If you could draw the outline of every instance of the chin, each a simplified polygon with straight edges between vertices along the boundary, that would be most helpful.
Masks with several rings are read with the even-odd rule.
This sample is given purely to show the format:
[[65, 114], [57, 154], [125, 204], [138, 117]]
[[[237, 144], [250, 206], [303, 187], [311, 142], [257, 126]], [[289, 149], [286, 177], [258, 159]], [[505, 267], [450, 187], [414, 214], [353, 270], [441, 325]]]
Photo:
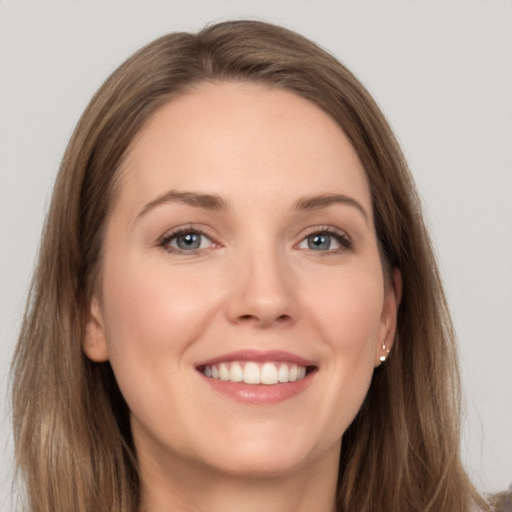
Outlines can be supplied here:
[[236, 454], [232, 454], [216, 464], [215, 469], [219, 472], [233, 477], [240, 478], [260, 479], [263, 478], [278, 478], [299, 471], [302, 467], [306, 466], [307, 460], [304, 454], [294, 454], [287, 451], [286, 448], [277, 453], [272, 450], [260, 450], [257, 452], [245, 449]]
[[335, 457], [339, 458], [340, 441], [320, 446], [311, 439], [299, 435], [305, 433], [303, 428], [299, 425], [291, 431], [287, 428], [280, 429], [276, 426], [266, 425], [266, 428], [251, 429], [251, 433], [245, 431], [243, 436], [239, 431], [236, 435], [231, 431], [225, 442], [212, 442], [209, 447], [214, 449], [201, 452], [208, 460], [207, 464], [221, 472], [235, 477], [266, 478], [285, 476], [310, 466], [316, 458], [320, 458], [330, 451]]

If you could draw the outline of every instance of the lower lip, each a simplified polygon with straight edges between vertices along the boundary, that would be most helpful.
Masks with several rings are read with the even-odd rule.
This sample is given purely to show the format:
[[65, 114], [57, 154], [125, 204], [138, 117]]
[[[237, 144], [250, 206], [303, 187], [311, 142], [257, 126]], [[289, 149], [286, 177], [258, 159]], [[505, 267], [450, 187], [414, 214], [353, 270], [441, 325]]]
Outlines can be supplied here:
[[227, 395], [238, 401], [246, 403], [267, 405], [274, 404], [287, 400], [301, 393], [308, 387], [311, 382], [315, 372], [311, 372], [303, 379], [299, 381], [272, 385], [259, 384], [247, 384], [243, 382], [238, 382], [224, 381], [217, 379], [207, 377], [201, 374], [204, 380], [217, 391]]

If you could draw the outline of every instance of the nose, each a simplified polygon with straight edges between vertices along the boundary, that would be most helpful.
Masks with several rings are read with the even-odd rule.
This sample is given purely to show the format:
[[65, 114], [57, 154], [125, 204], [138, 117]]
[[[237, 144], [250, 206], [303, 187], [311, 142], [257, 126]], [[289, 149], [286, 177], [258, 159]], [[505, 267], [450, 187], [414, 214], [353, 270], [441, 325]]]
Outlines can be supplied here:
[[295, 293], [295, 282], [289, 265], [282, 256], [273, 251], [255, 253], [237, 262], [233, 268], [232, 281], [233, 285], [227, 305], [227, 314], [231, 323], [252, 325], [261, 328], [292, 323], [298, 318], [298, 311]]

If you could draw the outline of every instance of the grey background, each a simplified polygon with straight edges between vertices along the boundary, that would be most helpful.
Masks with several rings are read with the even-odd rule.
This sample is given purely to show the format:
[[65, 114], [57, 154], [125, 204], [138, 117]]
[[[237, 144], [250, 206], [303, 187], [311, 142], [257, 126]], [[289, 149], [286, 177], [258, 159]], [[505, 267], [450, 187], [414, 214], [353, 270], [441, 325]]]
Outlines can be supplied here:
[[50, 1], [0, 0], [0, 481], [0, 510], [11, 510], [9, 484], [12, 467], [12, 442], [7, 394], [9, 368], [37, 249], [40, 230], [61, 156], [78, 117], [99, 85], [128, 55], [157, 36], [176, 30], [197, 30], [206, 23], [236, 17], [251, 17], [282, 24], [325, 46], [357, 74], [377, 100], [401, 141], [424, 201], [460, 343], [465, 396], [462, 451], [470, 473], [481, 491], [494, 491], [506, 488], [512, 481], [512, 5], [511, 1], [378, 1], [193, 1], [164, 2], [72, 0]]

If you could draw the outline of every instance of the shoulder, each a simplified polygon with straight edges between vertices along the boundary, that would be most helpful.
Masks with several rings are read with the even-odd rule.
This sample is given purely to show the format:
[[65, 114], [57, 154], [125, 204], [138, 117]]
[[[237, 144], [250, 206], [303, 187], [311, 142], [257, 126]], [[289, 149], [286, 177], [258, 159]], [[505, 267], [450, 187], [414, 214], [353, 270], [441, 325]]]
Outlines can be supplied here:
[[498, 494], [493, 496], [491, 500], [491, 510], [494, 512], [512, 512], [512, 484], [507, 491]]

